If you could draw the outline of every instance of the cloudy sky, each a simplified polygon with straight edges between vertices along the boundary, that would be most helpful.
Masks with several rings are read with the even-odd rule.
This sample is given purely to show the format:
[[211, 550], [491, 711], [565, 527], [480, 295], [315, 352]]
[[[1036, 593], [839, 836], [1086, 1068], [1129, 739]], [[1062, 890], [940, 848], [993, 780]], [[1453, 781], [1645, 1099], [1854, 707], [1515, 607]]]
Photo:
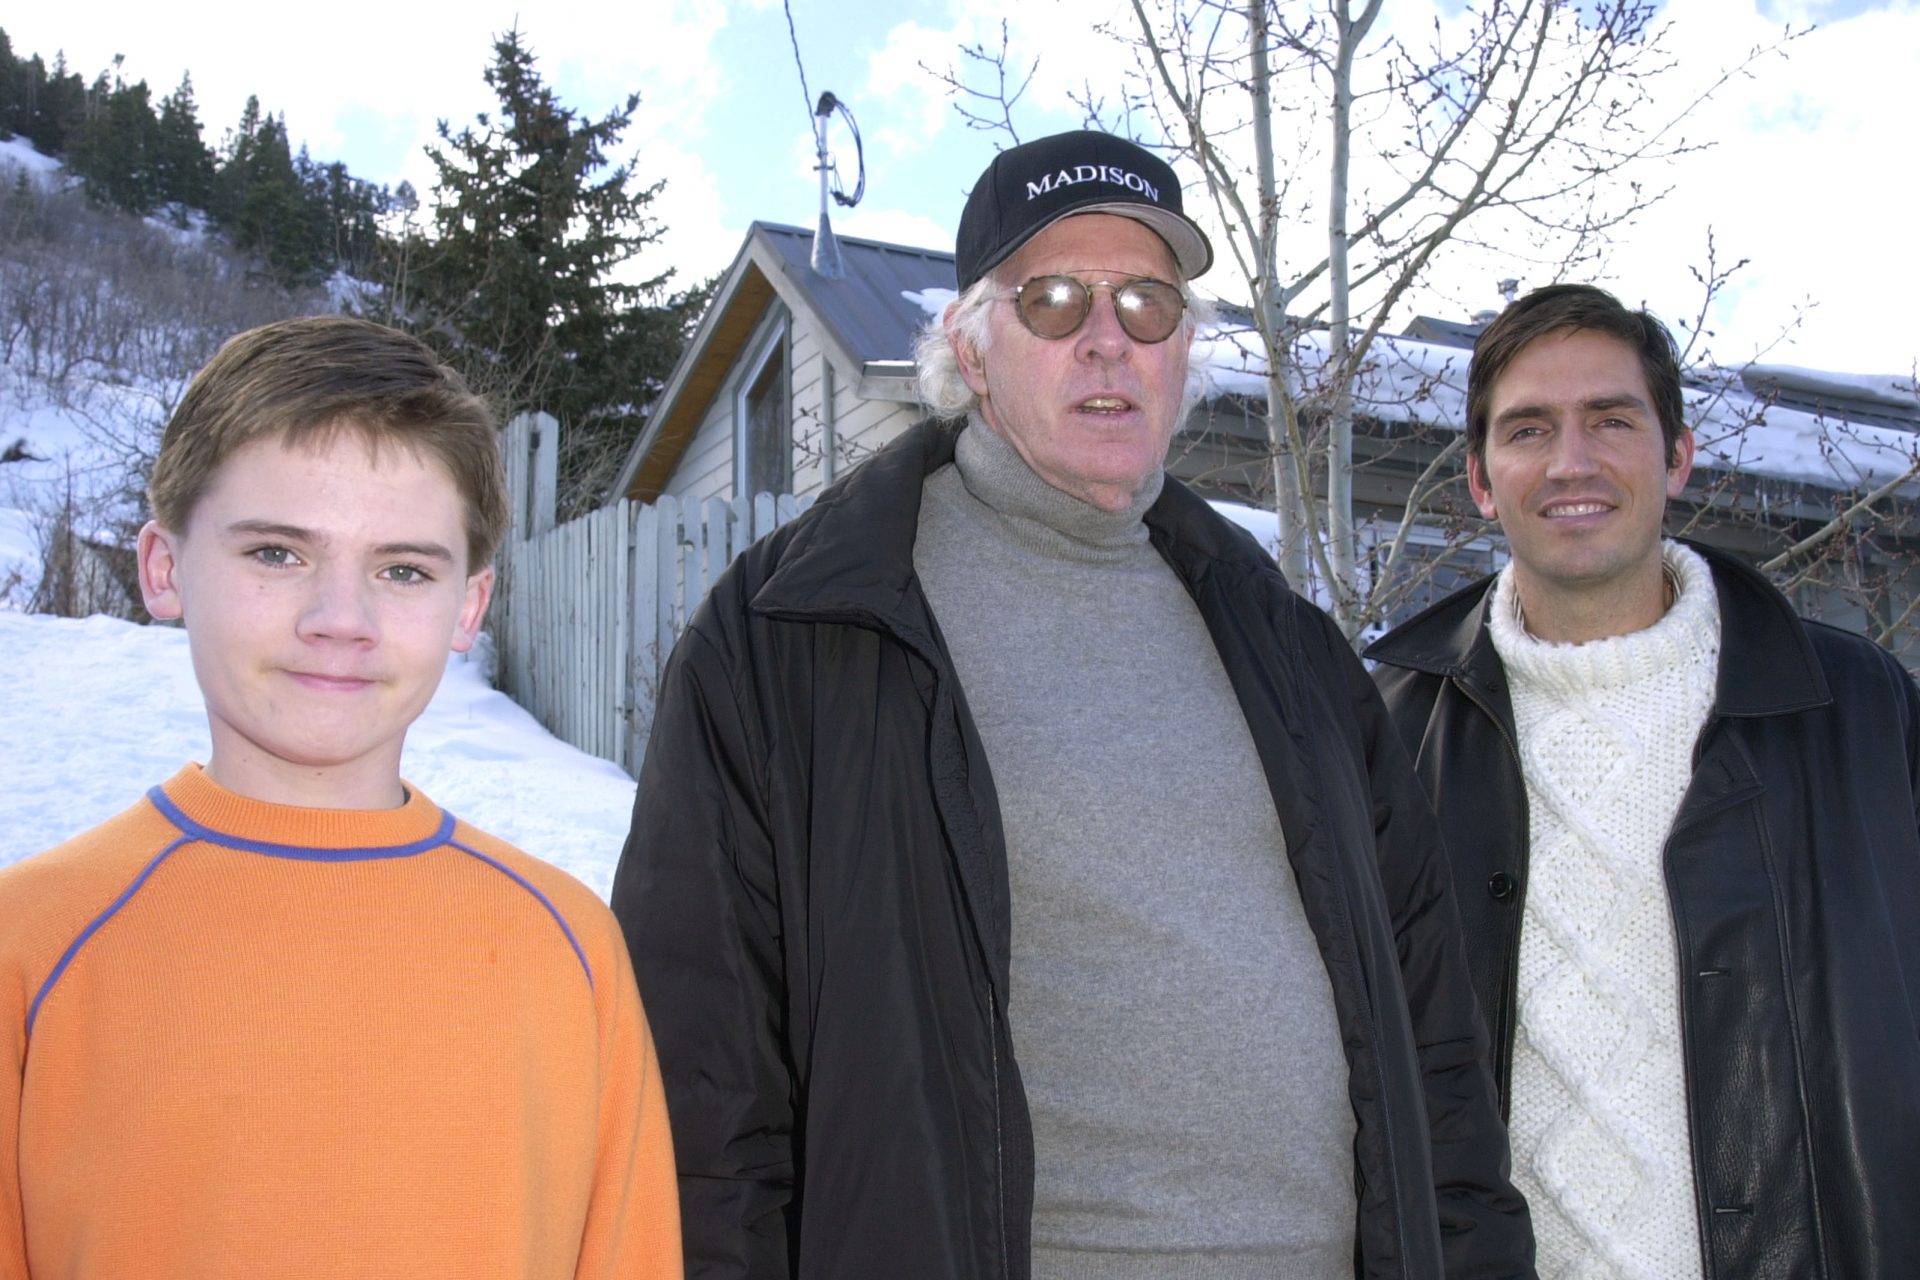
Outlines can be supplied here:
[[[179, 8], [105, 0], [88, 6], [18, 5], [1, 22], [17, 55], [65, 53], [70, 66], [89, 75], [124, 53], [124, 73], [166, 93], [190, 70], [210, 141], [237, 118], [248, 93], [285, 117], [294, 140], [372, 180], [432, 185], [424, 148], [440, 118], [461, 126], [491, 103], [481, 78], [494, 34], [517, 24], [568, 104], [597, 115], [636, 89], [643, 97], [629, 136], [643, 174], [669, 180], [657, 209], [668, 233], [643, 265], [650, 273], [672, 265], [690, 282], [725, 268], [752, 219], [812, 225], [817, 203], [808, 112], [780, 0], [656, 0], [629, 6], [550, 6], [532, 16], [498, 0], [379, 5], [355, 0], [278, 11], [253, 4], [202, 3], [185, 22]], [[1920, 357], [1920, 251], [1912, 229], [1920, 178], [1920, 0], [1669, 0], [1674, 70], [1658, 83], [1654, 113], [1670, 113], [1721, 67], [1793, 23], [1817, 28], [1691, 115], [1685, 133], [1715, 147], [1638, 175], [1674, 192], [1620, 235], [1594, 279], [1674, 320], [1693, 315], [1701, 296], [1688, 268], [1703, 264], [1710, 229], [1721, 260], [1750, 259], [1709, 319], [1717, 357], [1740, 361], [1767, 347], [1767, 360], [1854, 372], [1909, 374]], [[867, 199], [834, 221], [842, 233], [948, 248], [965, 192], [996, 146], [993, 137], [967, 129], [924, 64], [950, 65], [961, 43], [997, 42], [1004, 18], [1017, 56], [1040, 59], [1040, 72], [1017, 117], [1026, 137], [1080, 124], [1065, 92], [1076, 84], [1114, 94], [1125, 53], [1090, 30], [1109, 0], [790, 0], [810, 92], [830, 90], [853, 106], [866, 139]], [[1462, 252], [1414, 308], [1451, 316], [1498, 304], [1497, 279], [1543, 269]], [[1460, 0], [1395, 0], [1387, 8], [1407, 30], [1460, 18]], [[1205, 281], [1226, 293], [1233, 283], [1225, 273]]]

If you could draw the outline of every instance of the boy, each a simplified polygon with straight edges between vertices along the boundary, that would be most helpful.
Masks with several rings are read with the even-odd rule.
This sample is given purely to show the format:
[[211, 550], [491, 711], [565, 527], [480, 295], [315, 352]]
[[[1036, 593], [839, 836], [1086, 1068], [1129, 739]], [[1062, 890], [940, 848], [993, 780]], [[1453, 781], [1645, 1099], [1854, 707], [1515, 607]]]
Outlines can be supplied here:
[[123, 814], [47, 853], [0, 871], [0, 1276], [679, 1277], [681, 1270], [672, 1154], [657, 1066], [621, 935], [607, 908], [579, 882], [448, 816], [398, 777], [404, 734], [434, 693], [448, 654], [473, 645], [494, 583], [489, 561], [509, 520], [497, 440], [487, 407], [416, 340], [356, 318], [316, 317], [263, 326], [232, 339], [196, 378], [164, 432], [137, 554], [148, 611], [184, 622], [210, 722], [212, 750]]

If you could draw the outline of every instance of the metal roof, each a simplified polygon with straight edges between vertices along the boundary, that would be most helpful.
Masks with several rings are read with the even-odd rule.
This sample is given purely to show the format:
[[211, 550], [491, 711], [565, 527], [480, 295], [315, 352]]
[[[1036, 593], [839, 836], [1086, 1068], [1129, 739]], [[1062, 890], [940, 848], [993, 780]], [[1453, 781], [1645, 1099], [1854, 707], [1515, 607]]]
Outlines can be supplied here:
[[874, 360], [910, 360], [913, 335], [930, 319], [929, 311], [905, 295], [930, 289], [957, 290], [953, 253], [842, 236], [838, 237], [846, 270], [843, 278], [828, 279], [811, 270], [813, 231], [779, 223], [755, 222], [752, 227], [781, 258], [789, 281], [799, 288], [849, 356], [861, 365]]

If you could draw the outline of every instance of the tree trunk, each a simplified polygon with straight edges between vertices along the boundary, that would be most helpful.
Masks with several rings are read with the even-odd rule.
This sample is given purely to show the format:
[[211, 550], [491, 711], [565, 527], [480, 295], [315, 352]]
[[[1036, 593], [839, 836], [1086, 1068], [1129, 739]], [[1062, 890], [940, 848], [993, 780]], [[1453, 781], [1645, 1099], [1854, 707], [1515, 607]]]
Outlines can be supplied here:
[[1252, 50], [1252, 114], [1258, 185], [1258, 278], [1255, 283], [1255, 320], [1260, 330], [1267, 359], [1267, 431], [1274, 486], [1273, 500], [1279, 528], [1279, 564], [1295, 589], [1304, 592], [1308, 587], [1308, 539], [1313, 536], [1312, 519], [1297, 469], [1296, 436], [1287, 381], [1290, 353], [1286, 340], [1286, 298], [1277, 281], [1277, 225], [1278, 197], [1272, 137], [1271, 73], [1268, 58], [1269, 26], [1265, 0], [1247, 0]]

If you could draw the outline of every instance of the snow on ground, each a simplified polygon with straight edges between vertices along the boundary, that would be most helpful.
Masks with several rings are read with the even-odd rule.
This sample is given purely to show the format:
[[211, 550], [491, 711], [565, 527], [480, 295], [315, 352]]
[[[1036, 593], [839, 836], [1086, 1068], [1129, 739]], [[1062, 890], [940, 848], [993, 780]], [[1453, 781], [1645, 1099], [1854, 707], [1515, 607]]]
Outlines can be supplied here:
[[35, 181], [48, 187], [63, 181], [63, 166], [59, 160], [39, 153], [27, 138], [16, 136], [0, 142], [0, 177], [11, 181], [15, 170], [23, 170]]
[[[0, 699], [0, 739], [10, 784], [0, 796], [0, 866], [58, 843], [124, 809], [190, 759], [205, 762], [209, 736], [182, 629], [139, 625], [104, 617], [70, 620], [0, 610], [0, 669], [8, 673], [8, 690]], [[525, 710], [486, 684], [482, 660], [454, 656], [435, 698], [409, 735], [402, 773], [446, 810], [574, 874], [605, 897], [629, 823], [635, 787], [623, 770], [553, 739]]]
[[0, 362], [0, 453], [18, 444], [26, 456], [0, 465], [0, 609], [27, 607], [41, 574], [39, 543], [32, 530], [50, 526], [57, 508], [70, 496], [80, 517], [80, 533], [87, 536], [108, 533], [116, 510], [109, 498], [125, 485], [126, 466], [89, 426], [88, 414], [110, 414], [121, 400], [141, 394], [134, 388], [77, 380], [66, 396], [58, 396], [40, 380]]

